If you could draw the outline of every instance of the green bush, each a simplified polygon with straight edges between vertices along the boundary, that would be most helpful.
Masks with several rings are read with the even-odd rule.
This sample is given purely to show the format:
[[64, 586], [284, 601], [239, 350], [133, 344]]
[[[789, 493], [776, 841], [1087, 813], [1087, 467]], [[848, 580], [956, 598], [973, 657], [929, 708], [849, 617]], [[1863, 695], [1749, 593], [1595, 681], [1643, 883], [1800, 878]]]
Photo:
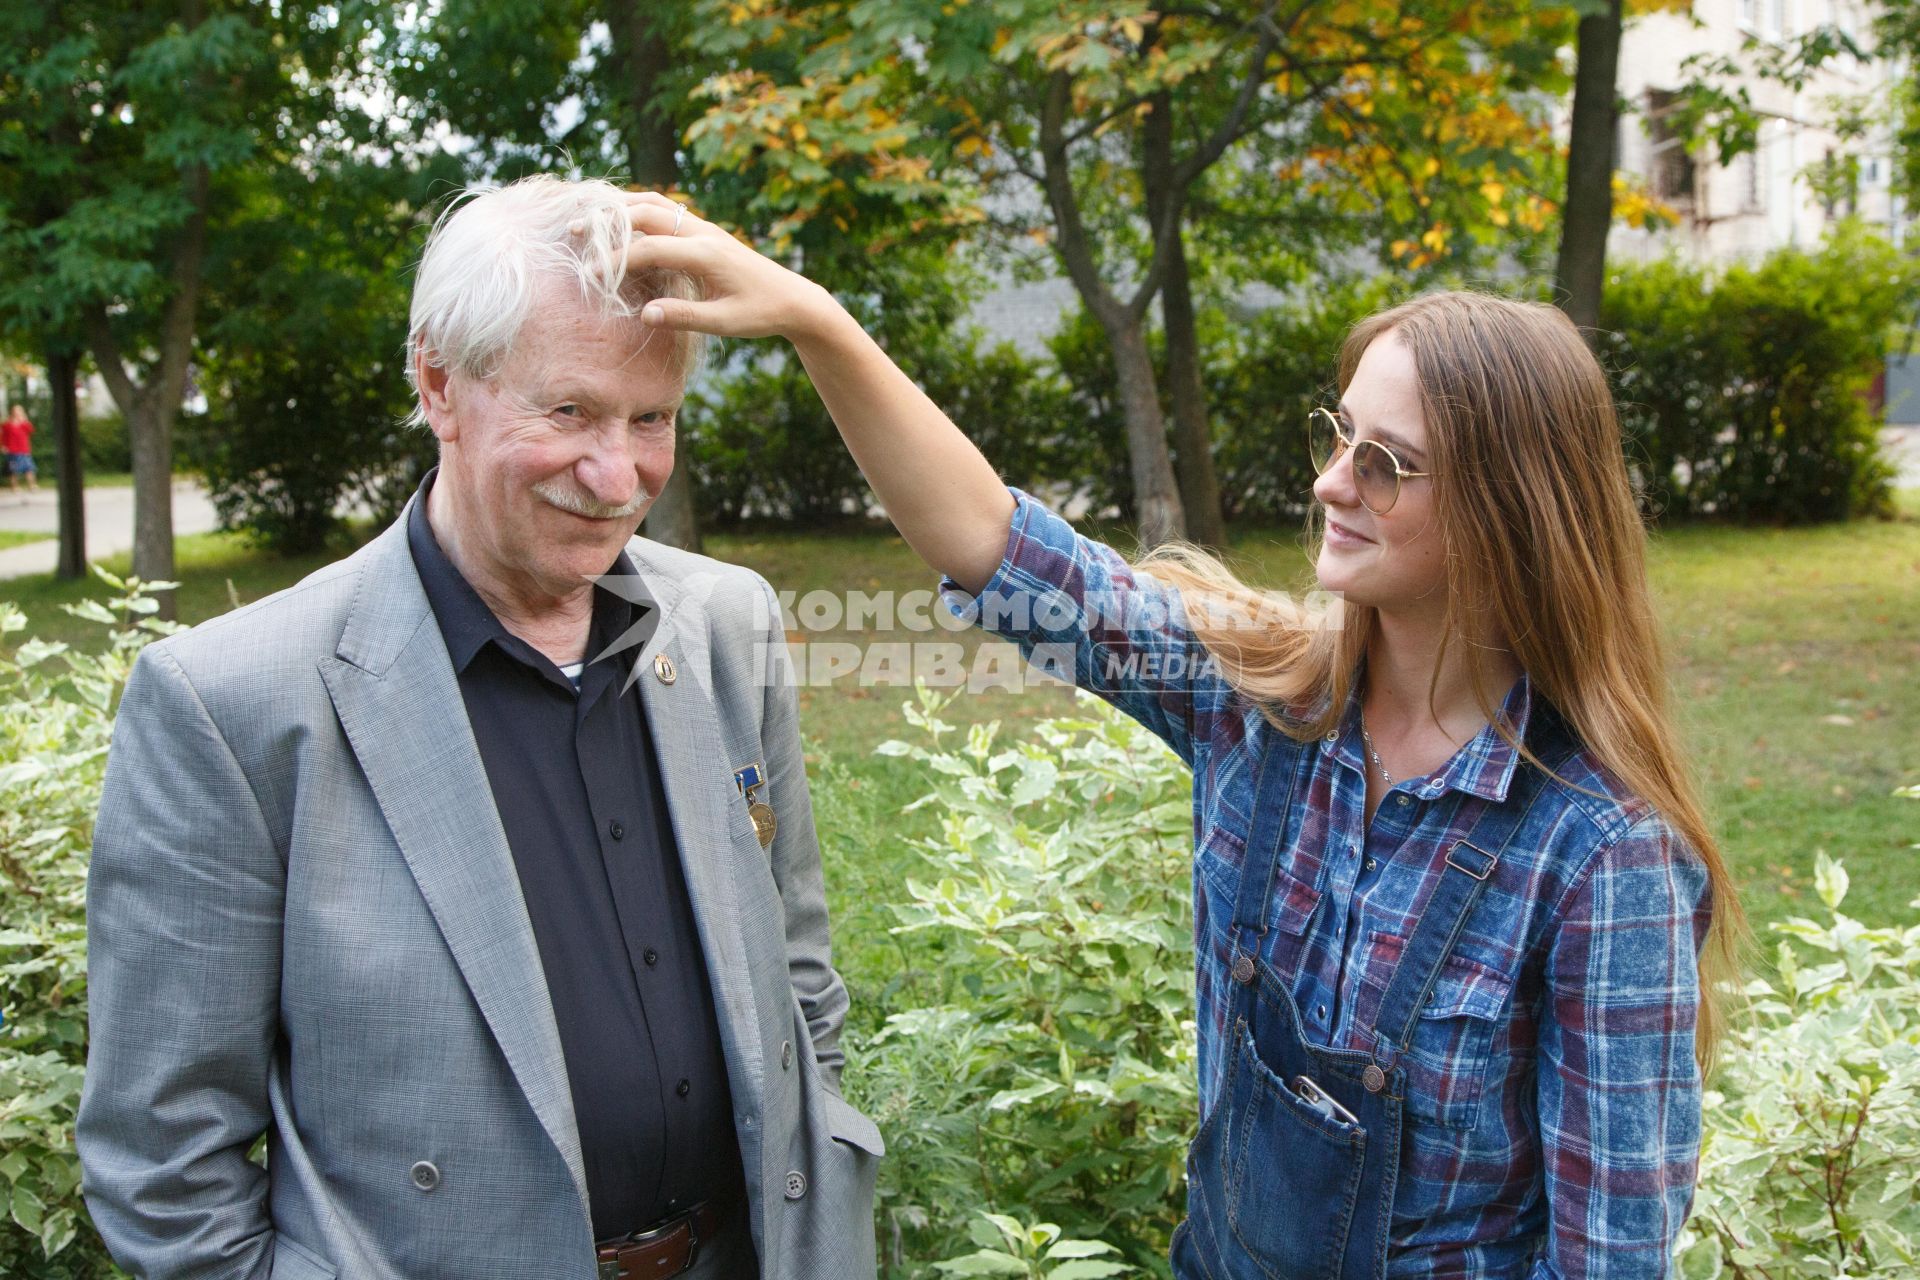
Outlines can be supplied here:
[[893, 1266], [961, 1255], [988, 1210], [1058, 1225], [1072, 1238], [1110, 1242], [1122, 1263], [1164, 1274], [1169, 1237], [1184, 1208], [1184, 1156], [1196, 1109], [1192, 998], [1189, 783], [1185, 767], [1146, 730], [1086, 697], [1083, 715], [1039, 723], [1017, 743], [1000, 744], [995, 724], [957, 728], [939, 719], [948, 698], [924, 690], [906, 710], [922, 744], [886, 743], [878, 750], [922, 764], [932, 790], [912, 807], [932, 807], [939, 830], [921, 845], [927, 874], [908, 880], [896, 934], [933, 933], [944, 944], [931, 1003], [890, 1013], [883, 1030], [859, 1050], [850, 1077], [889, 1137], [879, 1200], [883, 1249]]
[[25, 1277], [116, 1275], [82, 1205], [72, 1131], [86, 1055], [85, 883], [87, 861], [117, 694], [140, 646], [177, 627], [152, 616], [157, 607], [149, 593], [175, 584], [122, 581], [95, 566], [95, 573], [120, 595], [108, 605], [89, 600], [65, 609], [114, 629], [112, 643], [98, 655], [18, 636], [26, 622], [17, 607], [0, 601], [0, 921], [0, 1124], [0, 1276]]
[[[101, 473], [127, 474], [133, 471], [130, 436], [124, 416], [117, 410], [95, 417], [82, 416], [79, 421], [80, 451], [84, 474], [89, 476]], [[35, 442], [38, 447], [45, 436], [45, 459], [40, 459], [41, 449], [36, 448], [36, 459], [47, 477], [53, 474], [55, 451], [50, 431], [43, 430], [36, 434]], [[36, 419], [37, 424], [50, 421], [50, 413], [48, 419]]]
[[[703, 517], [720, 525], [762, 515], [811, 524], [864, 512], [869, 489], [798, 360], [784, 347], [761, 351], [691, 392], [685, 441]], [[1075, 436], [1064, 387], [1038, 362], [1025, 358], [1006, 342], [988, 348], [978, 330], [946, 330], [899, 344], [896, 354], [903, 368], [976, 441], [1008, 481], [1026, 486], [1072, 472], [1073, 462], [1061, 460], [1057, 452]]]
[[1878, 457], [1878, 423], [1866, 395], [1887, 351], [1887, 335], [1920, 290], [1920, 270], [1883, 239], [1857, 226], [1843, 225], [1818, 250], [1782, 249], [1755, 265], [1714, 270], [1670, 260], [1620, 268], [1611, 274], [1601, 315], [1599, 351], [1613, 381], [1632, 466], [1649, 513], [1662, 519], [1708, 517], [1745, 522], [1803, 523], [1889, 512], [1891, 469]]
[[1780, 934], [1775, 982], [1752, 981], [1753, 1017], [1738, 1029], [1706, 1104], [1700, 1185], [1680, 1253], [1685, 1280], [1801, 1280], [1844, 1276], [1859, 1280], [1913, 1276], [1920, 1258], [1920, 989], [1920, 923], [1903, 928], [1869, 928], [1838, 910], [1848, 888], [1843, 866], [1820, 854], [1815, 885], [1832, 918], [1825, 926], [1800, 917], [1771, 927]]

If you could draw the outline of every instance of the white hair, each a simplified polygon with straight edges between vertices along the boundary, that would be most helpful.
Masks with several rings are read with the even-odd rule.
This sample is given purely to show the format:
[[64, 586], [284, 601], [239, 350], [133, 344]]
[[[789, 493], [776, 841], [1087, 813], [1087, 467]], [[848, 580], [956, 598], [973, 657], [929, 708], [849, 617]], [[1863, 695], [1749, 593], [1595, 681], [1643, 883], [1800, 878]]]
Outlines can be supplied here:
[[[659, 297], [699, 299], [699, 285], [690, 275], [675, 271], [627, 272], [626, 255], [632, 236], [625, 190], [604, 179], [571, 181], [540, 173], [502, 187], [474, 186], [463, 191], [439, 216], [423, 251], [412, 294], [405, 371], [417, 397], [409, 424], [425, 425], [425, 412], [418, 399], [418, 359], [481, 381], [497, 375], [534, 307], [542, 280], [558, 280], [577, 285], [581, 300], [607, 320], [636, 316], [647, 303]], [[705, 335], [666, 331], [661, 336], [673, 343], [673, 363], [683, 373], [691, 373], [705, 352]]]

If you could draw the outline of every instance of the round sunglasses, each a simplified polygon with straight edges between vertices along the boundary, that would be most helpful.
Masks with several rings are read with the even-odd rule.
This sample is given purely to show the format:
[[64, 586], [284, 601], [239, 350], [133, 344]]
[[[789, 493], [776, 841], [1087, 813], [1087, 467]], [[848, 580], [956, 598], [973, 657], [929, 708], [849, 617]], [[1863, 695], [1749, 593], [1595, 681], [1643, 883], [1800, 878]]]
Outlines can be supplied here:
[[1310, 457], [1317, 474], [1325, 474], [1345, 451], [1352, 449], [1355, 488], [1363, 505], [1375, 515], [1385, 515], [1397, 503], [1403, 479], [1430, 477], [1431, 473], [1409, 470], [1388, 446], [1373, 440], [1355, 441], [1338, 414], [1323, 407], [1314, 409], [1309, 416], [1308, 433]]

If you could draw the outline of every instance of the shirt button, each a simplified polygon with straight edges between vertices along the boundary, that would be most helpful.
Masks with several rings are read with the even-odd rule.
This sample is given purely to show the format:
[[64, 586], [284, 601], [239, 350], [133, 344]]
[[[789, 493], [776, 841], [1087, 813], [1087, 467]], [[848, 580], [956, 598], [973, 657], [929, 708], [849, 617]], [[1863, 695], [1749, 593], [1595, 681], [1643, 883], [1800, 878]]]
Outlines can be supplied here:
[[1396, 805], [1405, 806], [1410, 802], [1410, 798], [1406, 794], [1401, 794], [1396, 797]]
[[657, 951], [651, 948], [647, 948], [643, 953], [643, 957], [645, 964], [651, 967], [657, 964], [658, 959], [658, 955]]
[[1324, 1022], [1327, 1015], [1326, 1005], [1322, 1004], [1315, 1007], [1315, 1013], [1316, 1019]]
[[1338, 734], [1336, 730], [1326, 734], [1324, 738], [1324, 742], [1331, 743], [1337, 741]]
[[1369, 871], [1376, 869], [1377, 865], [1377, 860], [1369, 857], [1364, 864], [1365, 869]]
[[690, 1092], [690, 1081], [683, 1078], [678, 1083], [675, 1091], [678, 1096], [683, 1098], [688, 1096]]
[[431, 1192], [439, 1185], [441, 1177], [440, 1172], [432, 1162], [420, 1161], [413, 1165], [410, 1171], [411, 1182], [422, 1192]]
[[623, 839], [625, 832], [625, 827], [617, 820], [609, 823], [609, 832], [612, 838], [617, 841]]
[[797, 1171], [790, 1171], [785, 1178], [784, 1193], [786, 1198], [790, 1200], [799, 1200], [806, 1194], [807, 1182], [805, 1176]]
[[781, 1064], [784, 1069], [790, 1069], [793, 1057], [793, 1046], [791, 1041], [785, 1041], [782, 1046], [781, 1053]]

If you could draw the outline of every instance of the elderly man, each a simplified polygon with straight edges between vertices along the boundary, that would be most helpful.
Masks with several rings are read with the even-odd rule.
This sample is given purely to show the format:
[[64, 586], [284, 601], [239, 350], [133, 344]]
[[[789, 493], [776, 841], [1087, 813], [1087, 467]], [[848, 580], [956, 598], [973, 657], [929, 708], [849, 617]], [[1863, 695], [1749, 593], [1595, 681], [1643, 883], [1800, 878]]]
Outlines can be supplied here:
[[[116, 1260], [143, 1277], [527, 1277], [872, 1277], [877, 1130], [837, 1095], [846, 990], [832, 967], [819, 861], [777, 602], [757, 574], [633, 537], [672, 468], [676, 418], [694, 349], [634, 318], [649, 299], [685, 293], [685, 277], [628, 278], [626, 196], [610, 184], [531, 179], [460, 203], [431, 237], [414, 286], [409, 369], [440, 457], [395, 523], [356, 554], [275, 595], [144, 649], [116, 721], [89, 885], [92, 1044], [77, 1132], [86, 1200]], [[265, 1169], [248, 1158], [264, 1134]]]

